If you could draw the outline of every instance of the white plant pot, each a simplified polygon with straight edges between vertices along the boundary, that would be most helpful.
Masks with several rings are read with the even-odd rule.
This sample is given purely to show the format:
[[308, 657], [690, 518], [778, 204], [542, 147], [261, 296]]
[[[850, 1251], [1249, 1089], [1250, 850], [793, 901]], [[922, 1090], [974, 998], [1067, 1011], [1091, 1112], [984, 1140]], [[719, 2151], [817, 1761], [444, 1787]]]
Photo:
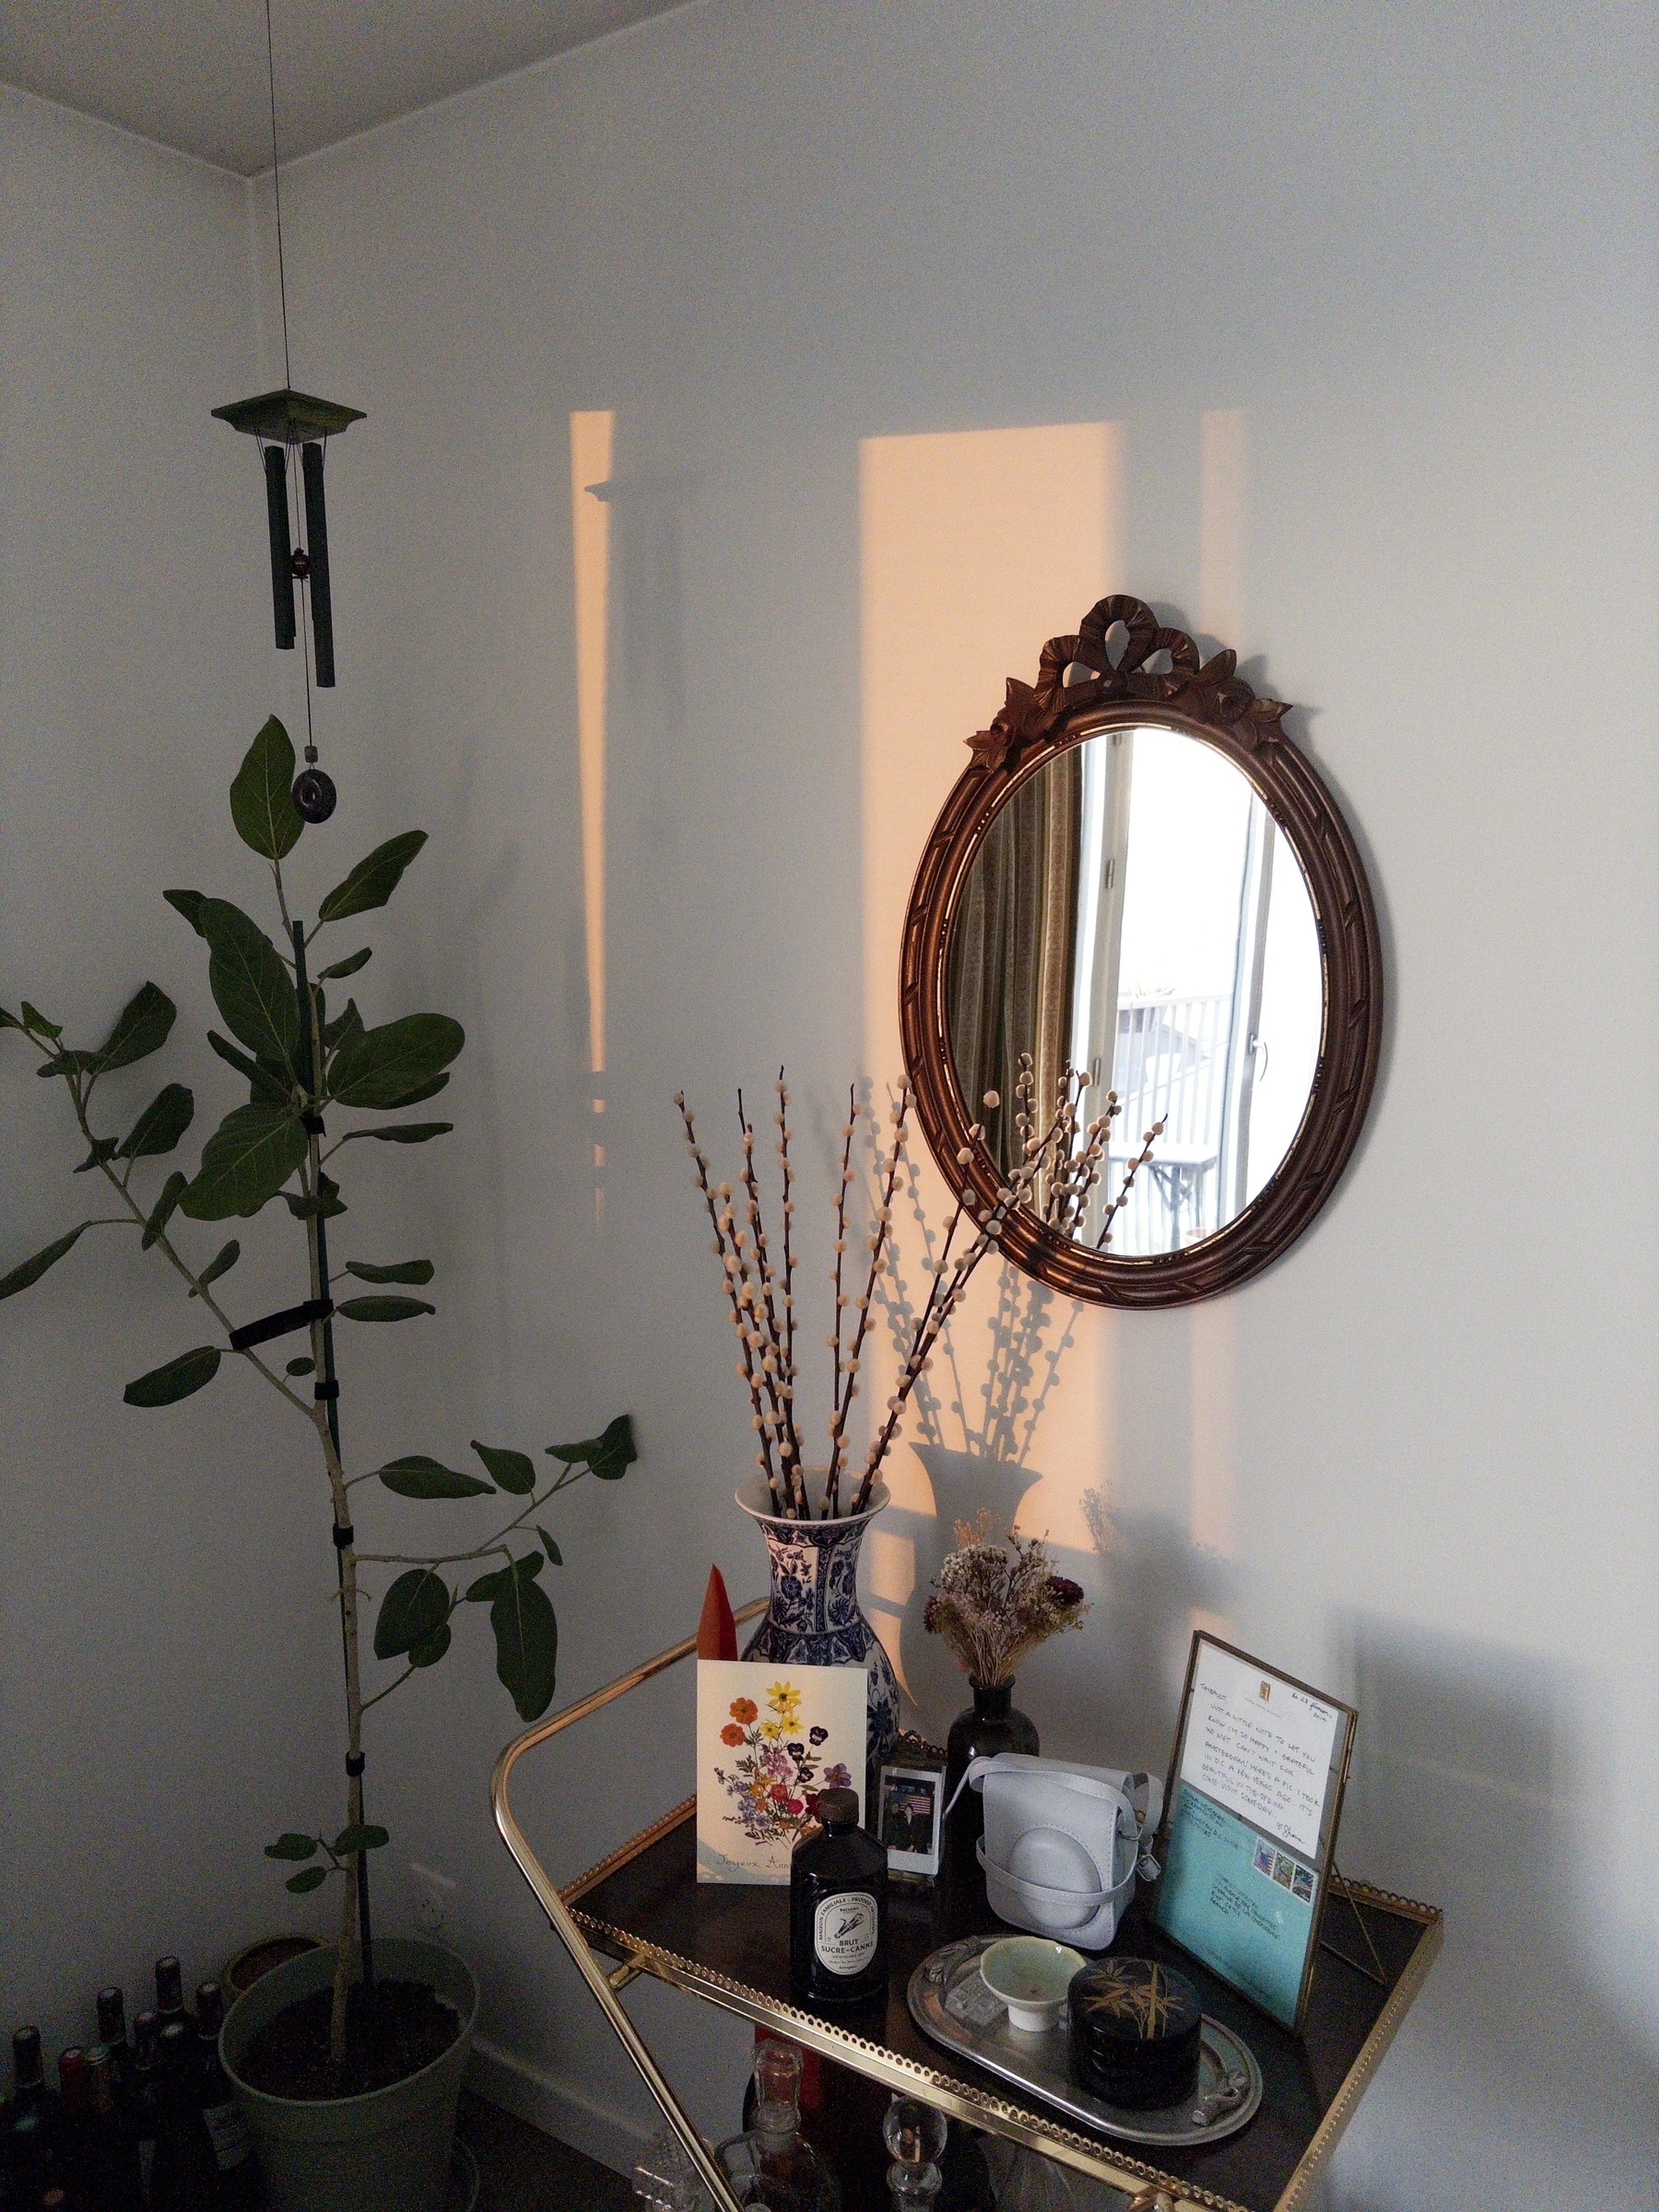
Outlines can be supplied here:
[[457, 2009], [462, 2030], [450, 2048], [418, 2072], [392, 2086], [354, 2097], [330, 2100], [288, 2100], [253, 2088], [240, 2077], [239, 2062], [258, 2032], [288, 2006], [333, 1982], [336, 1951], [327, 1947], [296, 1958], [263, 1975], [229, 2010], [219, 2038], [220, 2058], [235, 2089], [263, 2172], [268, 2212], [440, 2212], [445, 2191], [461, 2082], [469, 2053], [478, 2005], [477, 1983], [465, 1961], [442, 1947], [423, 1939], [378, 1938], [373, 1947], [377, 1976], [427, 1983]]

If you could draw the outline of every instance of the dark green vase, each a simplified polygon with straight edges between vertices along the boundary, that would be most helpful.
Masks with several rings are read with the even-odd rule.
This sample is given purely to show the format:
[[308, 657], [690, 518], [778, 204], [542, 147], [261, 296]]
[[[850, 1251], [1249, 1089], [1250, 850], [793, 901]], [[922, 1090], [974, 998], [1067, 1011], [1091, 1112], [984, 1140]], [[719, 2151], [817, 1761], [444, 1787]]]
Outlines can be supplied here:
[[[948, 1806], [971, 1759], [1008, 1751], [1036, 1756], [1041, 1748], [1038, 1732], [1030, 1718], [1012, 1705], [1013, 1682], [986, 1687], [970, 1677], [973, 1704], [954, 1720], [947, 1735], [945, 1799]], [[963, 1790], [946, 1823], [944, 1854], [954, 1870], [964, 1872], [976, 1866], [975, 1847], [983, 1831], [983, 1807], [981, 1794], [971, 1787]]]

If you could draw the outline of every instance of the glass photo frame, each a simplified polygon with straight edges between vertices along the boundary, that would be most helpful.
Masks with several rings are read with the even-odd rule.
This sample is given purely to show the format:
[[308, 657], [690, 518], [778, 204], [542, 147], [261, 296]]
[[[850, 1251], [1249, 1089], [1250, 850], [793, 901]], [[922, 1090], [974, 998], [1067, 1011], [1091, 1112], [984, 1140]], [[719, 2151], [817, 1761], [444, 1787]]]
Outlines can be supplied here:
[[1168, 1805], [1159, 1840], [1163, 1872], [1157, 1888], [1156, 1918], [1161, 1931], [1286, 2028], [1301, 2033], [1329, 1888], [1335, 1879], [1334, 1848], [1358, 1718], [1356, 1710], [1201, 1630], [1194, 1635], [1171, 1766]]

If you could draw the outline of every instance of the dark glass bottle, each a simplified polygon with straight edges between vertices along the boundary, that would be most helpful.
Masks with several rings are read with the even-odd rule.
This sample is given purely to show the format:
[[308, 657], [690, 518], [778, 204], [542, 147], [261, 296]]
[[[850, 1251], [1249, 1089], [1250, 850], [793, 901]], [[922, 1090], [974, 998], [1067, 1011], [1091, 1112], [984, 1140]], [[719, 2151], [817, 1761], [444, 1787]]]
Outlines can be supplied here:
[[192, 2025], [183, 2000], [181, 1961], [174, 1955], [165, 1955], [155, 1961], [155, 1983], [157, 1994], [157, 2008], [163, 2030], [174, 2022], [183, 2023], [189, 2033]]
[[137, 2138], [129, 2114], [118, 2099], [115, 2063], [107, 2046], [99, 2044], [87, 2053], [88, 2103], [87, 2155], [83, 2192], [88, 2206], [97, 2212], [143, 2212], [144, 2197]]
[[981, 1794], [971, 1787], [955, 1794], [971, 1759], [1008, 1752], [1037, 1756], [1040, 1747], [1039, 1732], [1028, 1716], [1012, 1706], [1013, 1682], [987, 1686], [969, 1677], [973, 1704], [959, 1715], [948, 1730], [944, 1793], [947, 1806], [957, 1799], [945, 1823], [944, 1853], [953, 1874], [975, 1869], [977, 1844], [983, 1833], [983, 1806]]
[[130, 2104], [134, 2088], [133, 2058], [125, 2018], [124, 1992], [112, 1985], [98, 1992], [96, 2002], [100, 2041], [110, 2053], [118, 2102]]
[[87, 2193], [90, 2111], [88, 2054], [82, 2047], [71, 2046], [60, 2053], [58, 2060], [59, 2102], [54, 2138], [55, 2180], [79, 2195]]
[[182, 2019], [167, 2022], [160, 2030], [162, 2065], [156, 2145], [150, 2178], [150, 2212], [214, 2212], [218, 2193], [218, 2166], [212, 2144], [193, 2088], [191, 2071], [193, 2031]]
[[814, 2006], [858, 2004], [885, 1994], [887, 1986], [888, 1869], [886, 1850], [858, 1827], [858, 1798], [853, 1790], [832, 1789], [821, 1792], [817, 1811], [823, 1831], [796, 1844], [791, 1862], [791, 1979], [795, 2000]]
[[13, 2089], [6, 2114], [6, 2144], [0, 2162], [11, 2177], [21, 2205], [32, 2207], [40, 2194], [55, 2179], [54, 2159], [59, 2099], [46, 2085], [39, 2029], [27, 2025], [15, 2031], [12, 2040]]
[[212, 1981], [202, 1983], [196, 1993], [197, 2048], [195, 2057], [195, 2091], [205, 2124], [214, 2149], [218, 2173], [218, 2205], [228, 2207], [257, 2206], [263, 2203], [263, 2189], [242, 2114], [221, 2061], [218, 2041], [224, 2010], [220, 1986]]
[[134, 2083], [132, 2101], [132, 2124], [138, 2148], [141, 2172], [147, 2195], [159, 2125], [162, 2082], [159, 2015], [147, 2008], [137, 2015], [134, 2023]]

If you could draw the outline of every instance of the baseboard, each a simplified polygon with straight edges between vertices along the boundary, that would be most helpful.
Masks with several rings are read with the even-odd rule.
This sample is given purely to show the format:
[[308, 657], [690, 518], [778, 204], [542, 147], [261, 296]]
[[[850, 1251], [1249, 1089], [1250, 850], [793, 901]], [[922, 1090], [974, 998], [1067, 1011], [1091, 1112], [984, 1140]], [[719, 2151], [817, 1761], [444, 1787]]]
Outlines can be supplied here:
[[649, 2138], [647, 2131], [623, 2112], [596, 2101], [583, 2088], [529, 2065], [482, 2037], [475, 2037], [465, 2084], [479, 2096], [623, 2175], [629, 2175]]

